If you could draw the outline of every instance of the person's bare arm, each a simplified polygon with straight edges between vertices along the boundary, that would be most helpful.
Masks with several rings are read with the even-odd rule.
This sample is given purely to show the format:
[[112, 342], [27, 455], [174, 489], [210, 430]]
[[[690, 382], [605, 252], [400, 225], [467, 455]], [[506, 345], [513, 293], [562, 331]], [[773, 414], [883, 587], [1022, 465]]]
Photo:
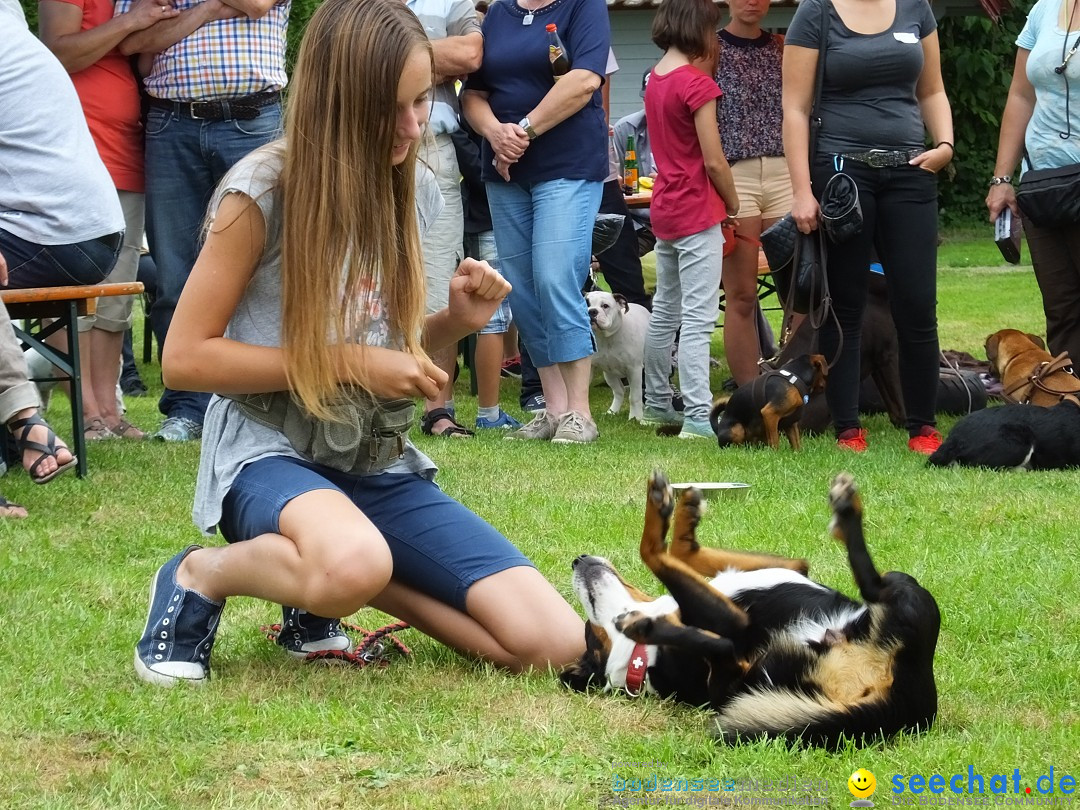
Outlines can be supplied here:
[[783, 121], [782, 128], [785, 155], [791, 181], [793, 197], [792, 215], [800, 231], [807, 234], [818, 227], [819, 206], [811, 190], [809, 162], [809, 131], [818, 56], [818, 49], [786, 44], [783, 51], [782, 88]]
[[584, 69], [572, 69], [561, 77], [528, 115], [530, 124], [539, 136], [555, 127], [585, 107], [602, 84], [602, 78], [592, 71]]
[[441, 83], [449, 79], [467, 75], [479, 69], [483, 54], [483, 36], [478, 31], [459, 36], [451, 36], [437, 40], [431, 40], [434, 56], [434, 67], [437, 83]]
[[936, 173], [945, 167], [954, 158], [954, 147], [950, 145], [954, 142], [953, 126], [950, 103], [945, 90], [941, 73], [940, 52], [938, 33], [936, 31], [922, 39], [924, 66], [916, 87], [916, 97], [919, 103], [922, 117], [934, 146], [911, 160], [912, 164]]
[[737, 213], [740, 205], [729, 164], [723, 151], [722, 144], [716, 122], [716, 100], [711, 100], [697, 109], [694, 113], [695, 130], [701, 147], [706, 170], [712, 184], [723, 200], [729, 215]]
[[221, 0], [236, 11], [241, 15], [246, 16], [251, 19], [258, 19], [266, 15], [275, 6], [282, 0]]
[[146, 29], [163, 20], [175, 18], [180, 12], [171, 5], [170, 0], [135, 0], [130, 10], [88, 30], [82, 30], [83, 11], [77, 6], [58, 0], [39, 0], [39, 35], [42, 41], [57, 58], [69, 73], [76, 73], [94, 64], [132, 33]]
[[119, 45], [120, 52], [126, 55], [161, 52], [185, 38], [208, 22], [240, 16], [241, 12], [219, 0], [204, 0], [206, 1], [182, 11], [175, 17], [128, 36]]
[[[1026, 65], [1031, 51], [1020, 48], [1017, 52], [1013, 75], [1001, 121], [994, 176], [1012, 175], [1019, 164], [1023, 153], [1025, 133], [1033, 112], [1036, 100], [1035, 91], [1026, 74]], [[986, 201], [990, 220], [994, 221], [1005, 207], [1010, 208], [1013, 214], [1019, 216], [1020, 212], [1016, 201], [1015, 190], [1011, 182], [990, 186]]]

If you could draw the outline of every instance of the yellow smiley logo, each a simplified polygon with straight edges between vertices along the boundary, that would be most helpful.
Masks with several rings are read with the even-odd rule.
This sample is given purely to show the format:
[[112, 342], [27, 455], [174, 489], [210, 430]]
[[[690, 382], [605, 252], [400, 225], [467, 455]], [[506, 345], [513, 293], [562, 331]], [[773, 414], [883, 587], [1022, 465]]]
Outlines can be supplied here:
[[875, 791], [876, 787], [876, 779], [873, 773], [861, 767], [850, 775], [847, 785], [850, 793], [858, 799], [867, 798], [871, 796]]

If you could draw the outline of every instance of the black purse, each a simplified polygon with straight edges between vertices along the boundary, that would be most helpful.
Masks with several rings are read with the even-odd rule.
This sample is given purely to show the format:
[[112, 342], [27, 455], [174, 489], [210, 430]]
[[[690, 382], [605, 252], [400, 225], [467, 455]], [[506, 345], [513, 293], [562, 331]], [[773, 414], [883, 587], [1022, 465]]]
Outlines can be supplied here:
[[1025, 217], [1037, 226], [1049, 228], [1061, 227], [1080, 223], [1080, 163], [1052, 169], [1032, 169], [1030, 158], [1024, 150], [1029, 168], [1022, 176], [1016, 196], [1018, 205]]
[[807, 235], [799, 232], [792, 217], [788, 214], [764, 231], [760, 238], [780, 302], [785, 310], [800, 314], [823, 315], [831, 303], [826, 270], [827, 256], [821, 228]]

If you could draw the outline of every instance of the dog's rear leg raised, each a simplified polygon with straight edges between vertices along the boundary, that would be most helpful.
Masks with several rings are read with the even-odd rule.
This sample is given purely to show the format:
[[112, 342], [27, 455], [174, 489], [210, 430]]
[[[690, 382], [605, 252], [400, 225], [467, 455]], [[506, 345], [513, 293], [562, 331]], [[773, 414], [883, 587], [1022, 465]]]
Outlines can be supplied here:
[[874, 564], [865, 543], [861, 499], [850, 474], [841, 472], [834, 479], [829, 491], [829, 500], [833, 515], [829, 525], [831, 534], [846, 545], [850, 565], [856, 583], [864, 600], [869, 603], [879, 603], [884, 585], [882, 578]]
[[[667, 553], [665, 537], [675, 505], [666, 477], [658, 470], [650, 479], [645, 525], [640, 550], [643, 561], [664, 585], [679, 605], [684, 624], [712, 631], [720, 635], [733, 637], [741, 633], [749, 623], [746, 614], [725, 596], [711, 586], [705, 578], [686, 563]], [[679, 507], [678, 524], [695, 526], [700, 515], [700, 493], [692, 490], [683, 494]]]
[[796, 571], [805, 575], [808, 570], [807, 560], [789, 558], [775, 555], [718, 549], [701, 546], [696, 537], [696, 530], [703, 512], [700, 491], [687, 489], [676, 506], [669, 554], [685, 563], [698, 573], [710, 578], [725, 570], [753, 571], [771, 568], [784, 568]]

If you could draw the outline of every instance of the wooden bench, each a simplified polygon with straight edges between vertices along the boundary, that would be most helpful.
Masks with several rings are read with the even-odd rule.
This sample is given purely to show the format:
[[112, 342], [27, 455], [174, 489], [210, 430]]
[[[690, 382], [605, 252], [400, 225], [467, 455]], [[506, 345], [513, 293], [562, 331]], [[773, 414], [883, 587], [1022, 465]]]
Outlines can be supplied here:
[[[141, 294], [144, 288], [142, 282], [130, 282], [80, 286], [66, 286], [0, 290], [0, 299], [5, 305], [12, 320], [14, 330], [24, 349], [33, 348], [51, 362], [59, 370], [59, 378], [69, 380], [71, 387], [72, 435], [73, 451], [78, 458], [77, 475], [84, 478], [87, 471], [77, 317], [96, 313], [96, 299], [100, 297]], [[66, 328], [66, 349], [57, 349], [45, 342], [46, 338]], [[21, 328], [15, 321], [23, 321]]]

